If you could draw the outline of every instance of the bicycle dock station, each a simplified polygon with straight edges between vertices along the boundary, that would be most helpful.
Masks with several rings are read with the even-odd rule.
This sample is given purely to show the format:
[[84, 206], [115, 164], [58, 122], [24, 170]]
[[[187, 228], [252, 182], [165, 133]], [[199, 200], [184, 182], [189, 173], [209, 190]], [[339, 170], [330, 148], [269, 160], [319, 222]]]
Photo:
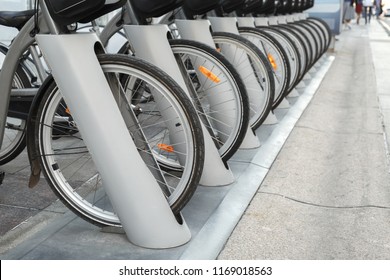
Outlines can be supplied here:
[[[49, 66], [52, 76], [41, 85], [29, 114], [27, 145], [33, 180], [39, 181], [41, 169], [50, 186], [71, 211], [65, 211], [60, 201], [55, 202], [42, 212], [17, 227], [13, 237], [11, 230], [0, 243], [8, 242], [0, 254], [1, 259], [216, 259], [265, 178], [294, 127], [315, 94], [333, 62], [334, 56], [326, 52], [330, 34], [322, 21], [308, 18], [303, 12], [295, 16], [251, 17], [220, 15], [216, 12], [228, 2], [246, 8], [246, 1], [210, 1], [210, 7], [196, 11], [191, 1], [171, 0], [166, 8], [156, 11], [143, 7], [142, 1], [116, 1], [137, 14], [124, 15], [125, 9], [107, 25], [111, 36], [104, 33], [101, 42], [95, 33], [63, 35], [55, 30], [60, 24], [45, 4], [43, 6], [43, 15], [49, 24], [42, 29], [47, 33], [23, 40], [23, 48], [27, 49], [35, 40]], [[187, 17], [210, 11], [217, 13], [200, 20], [178, 18], [175, 23], [180, 39], [195, 40], [211, 49], [205, 61], [190, 58], [190, 43], [182, 54], [175, 53], [174, 39], [166, 40], [174, 33], [162, 18], [162, 24], [134, 24], [132, 17], [157, 17], [182, 6]], [[104, 44], [121, 28], [129, 43], [120, 55], [104, 54]], [[4, 61], [16, 66], [0, 77], [10, 88], [21, 51], [11, 46], [10, 54]], [[238, 74], [226, 71], [228, 78], [218, 72], [222, 67], [211, 59], [213, 52], [227, 60], [226, 69], [232, 65]], [[251, 1], [259, 8], [275, 8], [273, 1]], [[31, 18], [21, 33], [38, 28], [38, 20]], [[79, 160], [71, 157], [80, 154], [94, 162], [81, 163], [80, 171], [75, 171]], [[247, 34], [263, 26], [264, 37]], [[110, 11], [113, 1], [103, 2], [102, 12]], [[228, 43], [238, 36], [240, 42], [231, 50]], [[236, 137], [226, 137], [230, 132], [241, 124]], [[237, 92], [234, 102], [225, 97], [229, 92]], [[242, 106], [250, 114], [233, 115]], [[286, 1], [279, 9], [292, 8], [292, 2]], [[261, 40], [258, 47], [247, 38]], [[283, 29], [290, 21], [294, 28], [288, 36], [290, 26]], [[211, 89], [218, 86], [220, 91], [214, 96]], [[272, 31], [280, 35], [279, 39], [272, 38]], [[302, 1], [303, 8], [314, 4]], [[92, 21], [81, 16], [76, 21]], [[69, 21], [61, 26], [68, 28]], [[287, 49], [294, 46], [294, 53]]]
[[263, 126], [256, 130], [256, 135], [262, 144], [260, 148], [245, 150], [241, 150], [228, 162], [236, 181], [228, 186], [210, 187], [199, 186], [193, 198], [182, 212], [192, 236], [187, 244], [175, 248], [160, 250], [147, 249], [133, 245], [124, 238], [122, 231], [114, 233], [109, 229], [100, 229], [89, 224], [68, 211], [60, 217], [46, 225], [36, 234], [29, 237], [16, 247], [5, 254], [0, 255], [2, 259], [144, 259], [215, 259], [259, 187], [291, 131], [315, 93], [333, 61], [334, 57], [327, 55], [318, 62], [315, 75], [308, 81], [304, 90], [299, 89], [299, 97], [289, 98], [290, 108], [274, 110], [278, 120], [277, 124]]

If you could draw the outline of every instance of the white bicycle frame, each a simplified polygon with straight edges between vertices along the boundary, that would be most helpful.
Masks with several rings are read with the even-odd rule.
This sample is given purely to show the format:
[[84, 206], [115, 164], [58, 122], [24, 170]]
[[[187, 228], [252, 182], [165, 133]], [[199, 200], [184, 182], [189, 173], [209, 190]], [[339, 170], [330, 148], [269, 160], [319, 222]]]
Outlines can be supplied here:
[[3, 138], [4, 128], [11, 91], [12, 80], [20, 55], [36, 40], [45, 57], [52, 71], [53, 76], [77, 123], [80, 131], [101, 176], [105, 190], [120, 220], [124, 230], [130, 242], [143, 247], [154, 248], [166, 248], [179, 246], [190, 240], [191, 234], [184, 220], [180, 217], [178, 222], [154, 177], [142, 160], [128, 131], [97, 58], [95, 51], [95, 46], [101, 46], [100, 40], [95, 33], [85, 34], [59, 35], [58, 29], [50, 17], [44, 2], [40, 1], [42, 12], [39, 20], [40, 33], [34, 38], [30, 36], [30, 32], [34, 26], [34, 18], [30, 20], [15, 39], [4, 61], [5, 68], [0, 74], [0, 139]]

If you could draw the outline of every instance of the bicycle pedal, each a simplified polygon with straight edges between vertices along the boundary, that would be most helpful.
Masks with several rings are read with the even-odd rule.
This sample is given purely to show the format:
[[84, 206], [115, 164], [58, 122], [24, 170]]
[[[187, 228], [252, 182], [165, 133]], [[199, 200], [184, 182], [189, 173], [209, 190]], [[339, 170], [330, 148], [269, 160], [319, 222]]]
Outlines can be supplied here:
[[0, 186], [2, 184], [5, 177], [5, 172], [1, 171], [0, 172]]

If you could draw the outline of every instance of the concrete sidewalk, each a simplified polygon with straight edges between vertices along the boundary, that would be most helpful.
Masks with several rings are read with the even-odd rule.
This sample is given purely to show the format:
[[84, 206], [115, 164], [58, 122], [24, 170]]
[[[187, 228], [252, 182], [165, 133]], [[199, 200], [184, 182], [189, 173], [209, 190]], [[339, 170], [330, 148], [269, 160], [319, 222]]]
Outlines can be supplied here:
[[[129, 243], [124, 234], [106, 233], [78, 218], [58, 202], [50, 203], [55, 199], [44, 183], [30, 195], [23, 190], [23, 196], [16, 196], [22, 192], [18, 189], [11, 202], [0, 200], [0, 209], [12, 209], [7, 216], [12, 221], [12, 213], [23, 212], [27, 220], [0, 233], [0, 259], [215, 259], [219, 255], [220, 259], [384, 259], [390, 256], [390, 189], [388, 155], [385, 137], [390, 120], [390, 92], [386, 80], [390, 73], [389, 66], [380, 64], [380, 58], [386, 55], [389, 38], [383, 27], [373, 20], [370, 26], [353, 26], [352, 30], [343, 32], [336, 44], [336, 57], [331, 68], [333, 54], [324, 59], [306, 88], [301, 90], [299, 98], [289, 98], [291, 108], [275, 110], [280, 123], [261, 127], [257, 132], [264, 145], [256, 151], [240, 151], [229, 163], [237, 181], [231, 186], [210, 188], [200, 187], [183, 213], [194, 237], [186, 246], [164, 250], [155, 250], [140, 248]], [[4, 167], [7, 172], [1, 193], [6, 195], [18, 188], [25, 188], [25, 179], [28, 174], [28, 167], [22, 157], [17, 161]], [[309, 103], [304, 115], [300, 118], [302, 112]], [[254, 195], [253, 202], [245, 210]]]
[[344, 30], [336, 45], [336, 59], [311, 103], [297, 124], [256, 195], [220, 255], [218, 259], [390, 259], [390, 176], [389, 172], [390, 92], [390, 37], [376, 19], [372, 20], [370, 25], [353, 25], [351, 30]]

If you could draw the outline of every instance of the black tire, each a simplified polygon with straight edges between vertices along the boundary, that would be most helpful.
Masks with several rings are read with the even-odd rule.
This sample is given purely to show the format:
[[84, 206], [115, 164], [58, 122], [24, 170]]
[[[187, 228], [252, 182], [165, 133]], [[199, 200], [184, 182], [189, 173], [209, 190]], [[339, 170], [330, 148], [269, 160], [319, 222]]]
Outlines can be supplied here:
[[[137, 59], [123, 55], [100, 55], [99, 60], [107, 77], [111, 77], [110, 85], [118, 91], [120, 96], [125, 90], [131, 94], [136, 90], [149, 90], [158, 103], [151, 99], [145, 103], [138, 102], [136, 108], [127, 102], [125, 113], [120, 106], [122, 114], [131, 115], [136, 121], [127, 125], [142, 158], [157, 180], [164, 178], [159, 183], [174, 213], [178, 214], [191, 198], [197, 187], [202, 173], [204, 157], [203, 135], [200, 122], [190, 101], [180, 87], [166, 74], [152, 65]], [[51, 188], [66, 206], [80, 217], [93, 224], [100, 226], [121, 226], [120, 222], [106, 196], [105, 192], [101, 185], [98, 172], [77, 128], [77, 125], [71, 117], [71, 110], [60, 110], [61, 106], [66, 106], [52, 76], [41, 88], [43, 96], [35, 116], [30, 116], [30, 121], [34, 122], [30, 127], [34, 127], [34, 133], [35, 146], [42, 170]], [[169, 172], [162, 172], [157, 162], [165, 159], [173, 163], [176, 159], [181, 169]], [[183, 136], [177, 143], [164, 138], [171, 128], [175, 129], [172, 137]], [[174, 114], [179, 114], [174, 119], [171, 114], [168, 118], [161, 117], [168, 111]], [[131, 95], [126, 97], [126, 101], [133, 100]], [[144, 83], [138, 83], [141, 78]], [[124, 102], [122, 98], [119, 103]]]
[[309, 68], [310, 69], [314, 63], [315, 63], [318, 51], [318, 47], [313, 35], [309, 29], [303, 24], [299, 22], [294, 23], [290, 25], [297, 30], [301, 35], [307, 47], [310, 59]]
[[[283, 26], [290, 32], [294, 33], [294, 35], [298, 36], [303, 47], [306, 55], [306, 59], [304, 75], [310, 69], [312, 62], [313, 55], [314, 51], [311, 44], [310, 44], [306, 34], [298, 27], [294, 24], [288, 24]], [[304, 74], [302, 77], [303, 78]]]
[[298, 51], [299, 63], [300, 67], [299, 70], [299, 74], [294, 86], [296, 86], [303, 78], [309, 66], [309, 55], [306, 46], [301, 37], [296, 30], [295, 30], [288, 25], [280, 25], [273, 27], [275, 28], [287, 36], [293, 41], [297, 51]]
[[263, 27], [265, 31], [269, 33], [274, 36], [278, 40], [280, 40], [282, 45], [286, 51], [290, 63], [291, 73], [290, 82], [288, 90], [288, 94], [294, 89], [300, 76], [301, 64], [301, 58], [299, 54], [298, 47], [291, 37], [290, 37], [282, 31], [275, 27], [271, 26], [267, 27]]
[[265, 31], [258, 28], [244, 27], [239, 28], [240, 35], [247, 39], [256, 45], [260, 50], [264, 51], [264, 53], [270, 62], [275, 80], [275, 91], [274, 98], [272, 106], [272, 110], [276, 109], [280, 103], [281, 103], [288, 92], [289, 82], [290, 84], [291, 71], [290, 64], [286, 53], [281, 44], [271, 35]]
[[322, 19], [314, 17], [308, 17], [307, 21], [308, 20], [318, 25], [323, 31], [325, 35], [325, 43], [326, 41], [325, 47], [325, 51], [328, 49], [331, 43], [332, 37], [332, 32], [328, 24]]
[[[186, 70], [196, 92], [193, 103], [200, 105], [198, 116], [207, 116], [203, 123], [208, 129], [214, 141], [217, 145], [221, 158], [225, 162], [231, 158], [240, 146], [246, 134], [249, 124], [249, 102], [245, 87], [238, 73], [228, 60], [216, 50], [204, 44], [190, 40], [172, 39], [170, 43], [173, 53], [179, 56]], [[213, 78], [204, 78], [206, 74], [213, 75]], [[210, 74], [202, 72], [211, 70]], [[217, 82], [211, 80], [218, 78]], [[216, 100], [214, 96], [220, 96]]]
[[305, 28], [309, 33], [311, 38], [312, 38], [311, 42], [315, 44], [315, 57], [313, 62], [313, 66], [321, 56], [323, 52], [323, 47], [324, 43], [323, 39], [324, 39], [319, 30], [310, 22], [306, 20], [301, 22], [301, 26]]
[[[223, 32], [214, 32], [212, 35], [217, 48], [220, 49], [222, 54], [226, 54], [230, 50], [227, 48], [236, 48], [233, 52], [237, 54], [240, 52], [240, 54], [236, 56], [225, 55], [228, 60], [232, 63], [239, 73], [246, 87], [248, 95], [251, 111], [249, 124], [253, 130], [257, 129], [265, 120], [271, 111], [275, 92], [275, 86], [272, 69], [268, 60], [255, 45], [248, 40], [239, 35]], [[250, 73], [251, 76], [246, 76], [236, 67], [242, 65], [242, 59], [248, 59], [249, 63], [248, 67], [245, 66]], [[248, 87], [249, 79], [260, 87], [260, 91], [250, 91]], [[260, 97], [261, 102], [253, 101]]]
[[320, 52], [319, 57], [323, 56], [322, 55], [326, 50], [326, 36], [323, 29], [319, 28], [321, 27], [309, 20], [306, 20], [305, 23], [306, 25], [311, 27], [316, 34], [320, 43]]
[[277, 28], [273, 26], [265, 26], [261, 27], [257, 27], [266, 32], [275, 38], [279, 42], [286, 53], [289, 62], [290, 68], [290, 80], [287, 91], [287, 96], [292, 90], [296, 85], [300, 72], [300, 64], [301, 62], [297, 47], [293, 40]]

